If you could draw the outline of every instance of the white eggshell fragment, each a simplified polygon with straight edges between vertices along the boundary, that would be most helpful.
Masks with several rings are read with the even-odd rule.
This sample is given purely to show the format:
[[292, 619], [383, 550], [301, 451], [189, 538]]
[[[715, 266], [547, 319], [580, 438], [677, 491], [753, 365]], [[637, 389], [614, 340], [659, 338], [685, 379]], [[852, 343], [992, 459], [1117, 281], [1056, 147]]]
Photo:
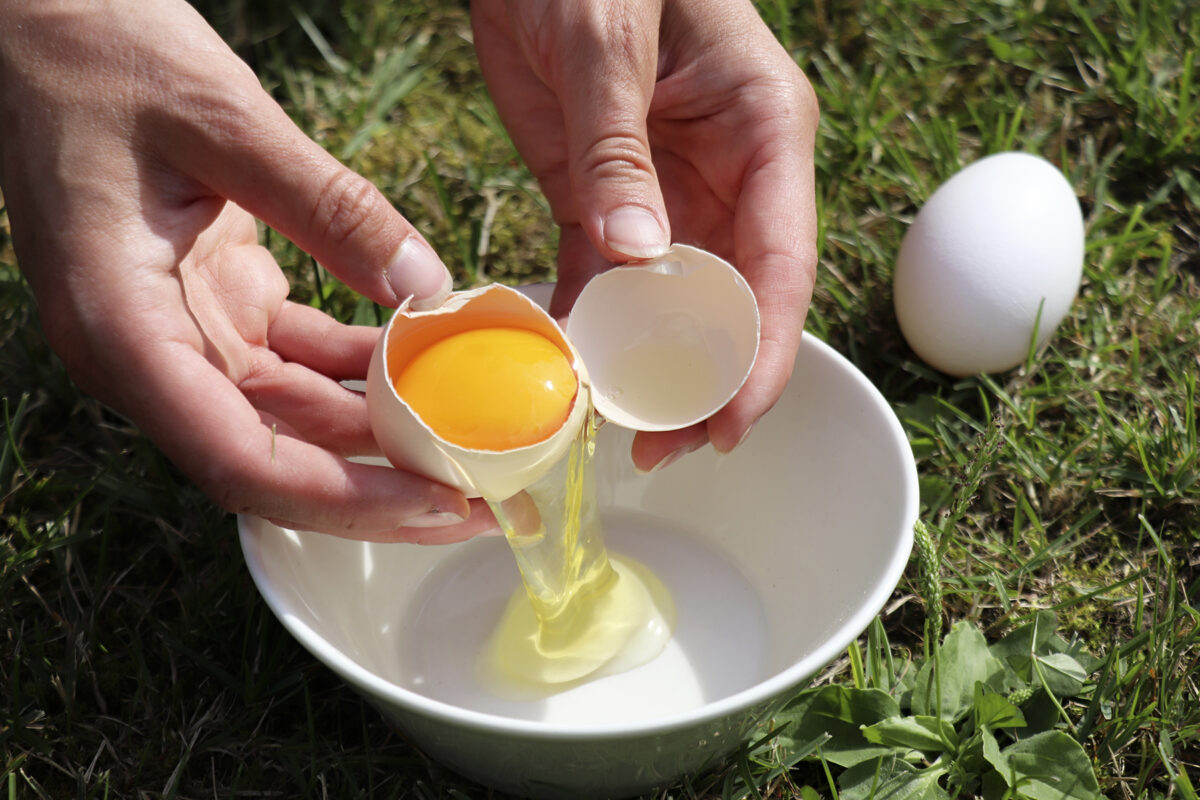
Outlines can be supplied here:
[[567, 322], [567, 335], [579, 352], [591, 381], [593, 405], [602, 416], [621, 427], [647, 431], [678, 429], [706, 419], [726, 404], [742, 386], [755, 362], [759, 341], [759, 313], [751, 287], [734, 267], [716, 256], [686, 245], [675, 245], [662, 257], [613, 268], [592, 278], [577, 298]]
[[901, 330], [909, 345], [924, 362], [947, 374], [958, 376], [1004, 371], [1024, 362], [1030, 348], [1044, 345], [1068, 312], [1081, 284], [1085, 232], [1080, 207], [1072, 188], [1060, 171], [1046, 160], [1030, 154], [1011, 152], [988, 156], [960, 171], [943, 184], [922, 208], [903, 239], [894, 273], [894, 304]]
[[[369, 420], [376, 439], [388, 460], [396, 467], [453, 486], [468, 496], [503, 500], [534, 483], [562, 457], [584, 421], [589, 405], [586, 375], [578, 355], [553, 319], [538, 305], [516, 290], [498, 284], [480, 289], [454, 293], [439, 309], [417, 313], [402, 306], [384, 328], [377, 344], [368, 370], [366, 394]], [[392, 375], [430, 345], [455, 333], [485, 327], [516, 327], [532, 330], [546, 337], [568, 356], [580, 381], [568, 418], [555, 434], [533, 445], [501, 451], [473, 450], [450, 443], [438, 436], [395, 392]]]

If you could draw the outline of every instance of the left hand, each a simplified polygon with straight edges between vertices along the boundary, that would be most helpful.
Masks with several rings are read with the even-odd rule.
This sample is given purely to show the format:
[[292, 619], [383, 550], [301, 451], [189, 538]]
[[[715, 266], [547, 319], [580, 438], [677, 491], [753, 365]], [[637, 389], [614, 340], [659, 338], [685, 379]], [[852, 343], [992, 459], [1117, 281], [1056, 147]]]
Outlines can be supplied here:
[[433, 543], [467, 538], [495, 525], [485, 505], [449, 487], [399, 470], [354, 463], [343, 456], [375, 451], [363, 397], [338, 385], [341, 379], [364, 377], [378, 330], [340, 325], [316, 310], [286, 301], [288, 282], [268, 250], [258, 245], [255, 216], [283, 233], [356, 289], [389, 306], [408, 296], [435, 306], [449, 292], [450, 274], [422, 238], [368, 181], [350, 171], [303, 134], [263, 90], [257, 78], [184, 0], [0, 1], [0, 177], [18, 259], [36, 297], [46, 337], [80, 387], [131, 419], [218, 504], [231, 511], [260, 515], [289, 526], [360, 539]]
[[814, 283], [816, 264], [816, 221], [813, 154], [818, 116], [816, 98], [803, 74], [771, 34], [748, 0], [584, 0], [580, 2], [475, 0], [472, 13], [476, 49], [496, 106], [514, 141], [545, 193], [561, 230], [557, 285], [551, 313], [563, 317], [589, 278], [617, 263], [662, 254], [673, 240], [693, 244], [728, 259], [746, 276], [763, 314], [758, 362], [739, 394], [706, 422], [678, 431], [637, 434], [633, 447], [634, 464], [644, 470], [662, 466], [710, 441], [722, 453], [733, 449], [776, 401], [790, 377]]

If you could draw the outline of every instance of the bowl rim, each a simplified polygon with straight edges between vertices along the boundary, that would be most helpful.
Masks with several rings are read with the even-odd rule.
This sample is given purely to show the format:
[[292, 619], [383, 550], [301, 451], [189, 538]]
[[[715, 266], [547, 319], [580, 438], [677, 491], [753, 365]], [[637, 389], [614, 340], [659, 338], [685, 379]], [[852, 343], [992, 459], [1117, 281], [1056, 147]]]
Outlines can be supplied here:
[[[811, 679], [869, 626], [892, 594], [907, 566], [913, 543], [913, 528], [919, 513], [919, 490], [915, 459], [904, 459], [902, 524], [893, 541], [893, 551], [880, 581], [876, 582], [863, 603], [823, 643], [800, 660], [745, 689], [682, 713], [636, 721], [583, 724], [520, 719], [477, 711], [432, 699], [393, 683], [351, 659], [296, 616], [268, 581], [266, 569], [253, 540], [259, 532], [276, 526], [260, 518], [238, 514], [238, 529], [244, 557], [258, 591], [285, 628], [314, 656], [376, 702], [387, 701], [421, 716], [482, 732], [561, 740], [593, 740], [664, 734], [709, 723], [749, 711], [779, 698], [783, 693]], [[887, 400], [856, 366], [830, 346], [806, 330], [800, 347], [814, 349], [820, 358], [832, 361], [855, 382], [883, 413], [893, 444], [901, 453], [912, 452], [903, 428]]]

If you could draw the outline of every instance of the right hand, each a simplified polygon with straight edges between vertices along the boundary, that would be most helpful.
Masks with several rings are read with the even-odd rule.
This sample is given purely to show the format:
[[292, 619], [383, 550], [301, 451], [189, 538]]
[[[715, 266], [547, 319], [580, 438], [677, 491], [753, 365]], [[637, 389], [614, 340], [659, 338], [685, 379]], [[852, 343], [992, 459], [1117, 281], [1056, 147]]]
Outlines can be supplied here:
[[540, 183], [560, 229], [557, 284], [550, 312], [562, 318], [589, 278], [617, 263], [661, 255], [672, 241], [694, 244], [727, 259], [743, 273], [753, 290], [761, 311], [761, 342], [754, 368], [737, 396], [708, 420], [681, 430], [637, 433], [631, 452], [640, 469], [653, 469], [710, 442], [721, 453], [734, 449], [782, 394], [792, 371], [814, 285], [817, 262], [817, 222], [813, 156], [818, 120], [817, 99], [808, 81], [747, 0], [473, 0], [472, 20], [477, 52], [496, 105], [516, 145]]

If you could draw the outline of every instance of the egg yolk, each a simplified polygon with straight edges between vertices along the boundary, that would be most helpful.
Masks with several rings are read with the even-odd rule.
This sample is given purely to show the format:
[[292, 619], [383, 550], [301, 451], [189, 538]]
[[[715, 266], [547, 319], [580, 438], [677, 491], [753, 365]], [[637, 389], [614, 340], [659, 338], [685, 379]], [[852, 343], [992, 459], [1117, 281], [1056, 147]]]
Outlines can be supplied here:
[[463, 331], [438, 341], [417, 354], [392, 380], [399, 396], [442, 439], [468, 449], [501, 451], [527, 446], [545, 440], [562, 426], [569, 414], [578, 383], [568, 358], [552, 341], [532, 330], [497, 327]]

